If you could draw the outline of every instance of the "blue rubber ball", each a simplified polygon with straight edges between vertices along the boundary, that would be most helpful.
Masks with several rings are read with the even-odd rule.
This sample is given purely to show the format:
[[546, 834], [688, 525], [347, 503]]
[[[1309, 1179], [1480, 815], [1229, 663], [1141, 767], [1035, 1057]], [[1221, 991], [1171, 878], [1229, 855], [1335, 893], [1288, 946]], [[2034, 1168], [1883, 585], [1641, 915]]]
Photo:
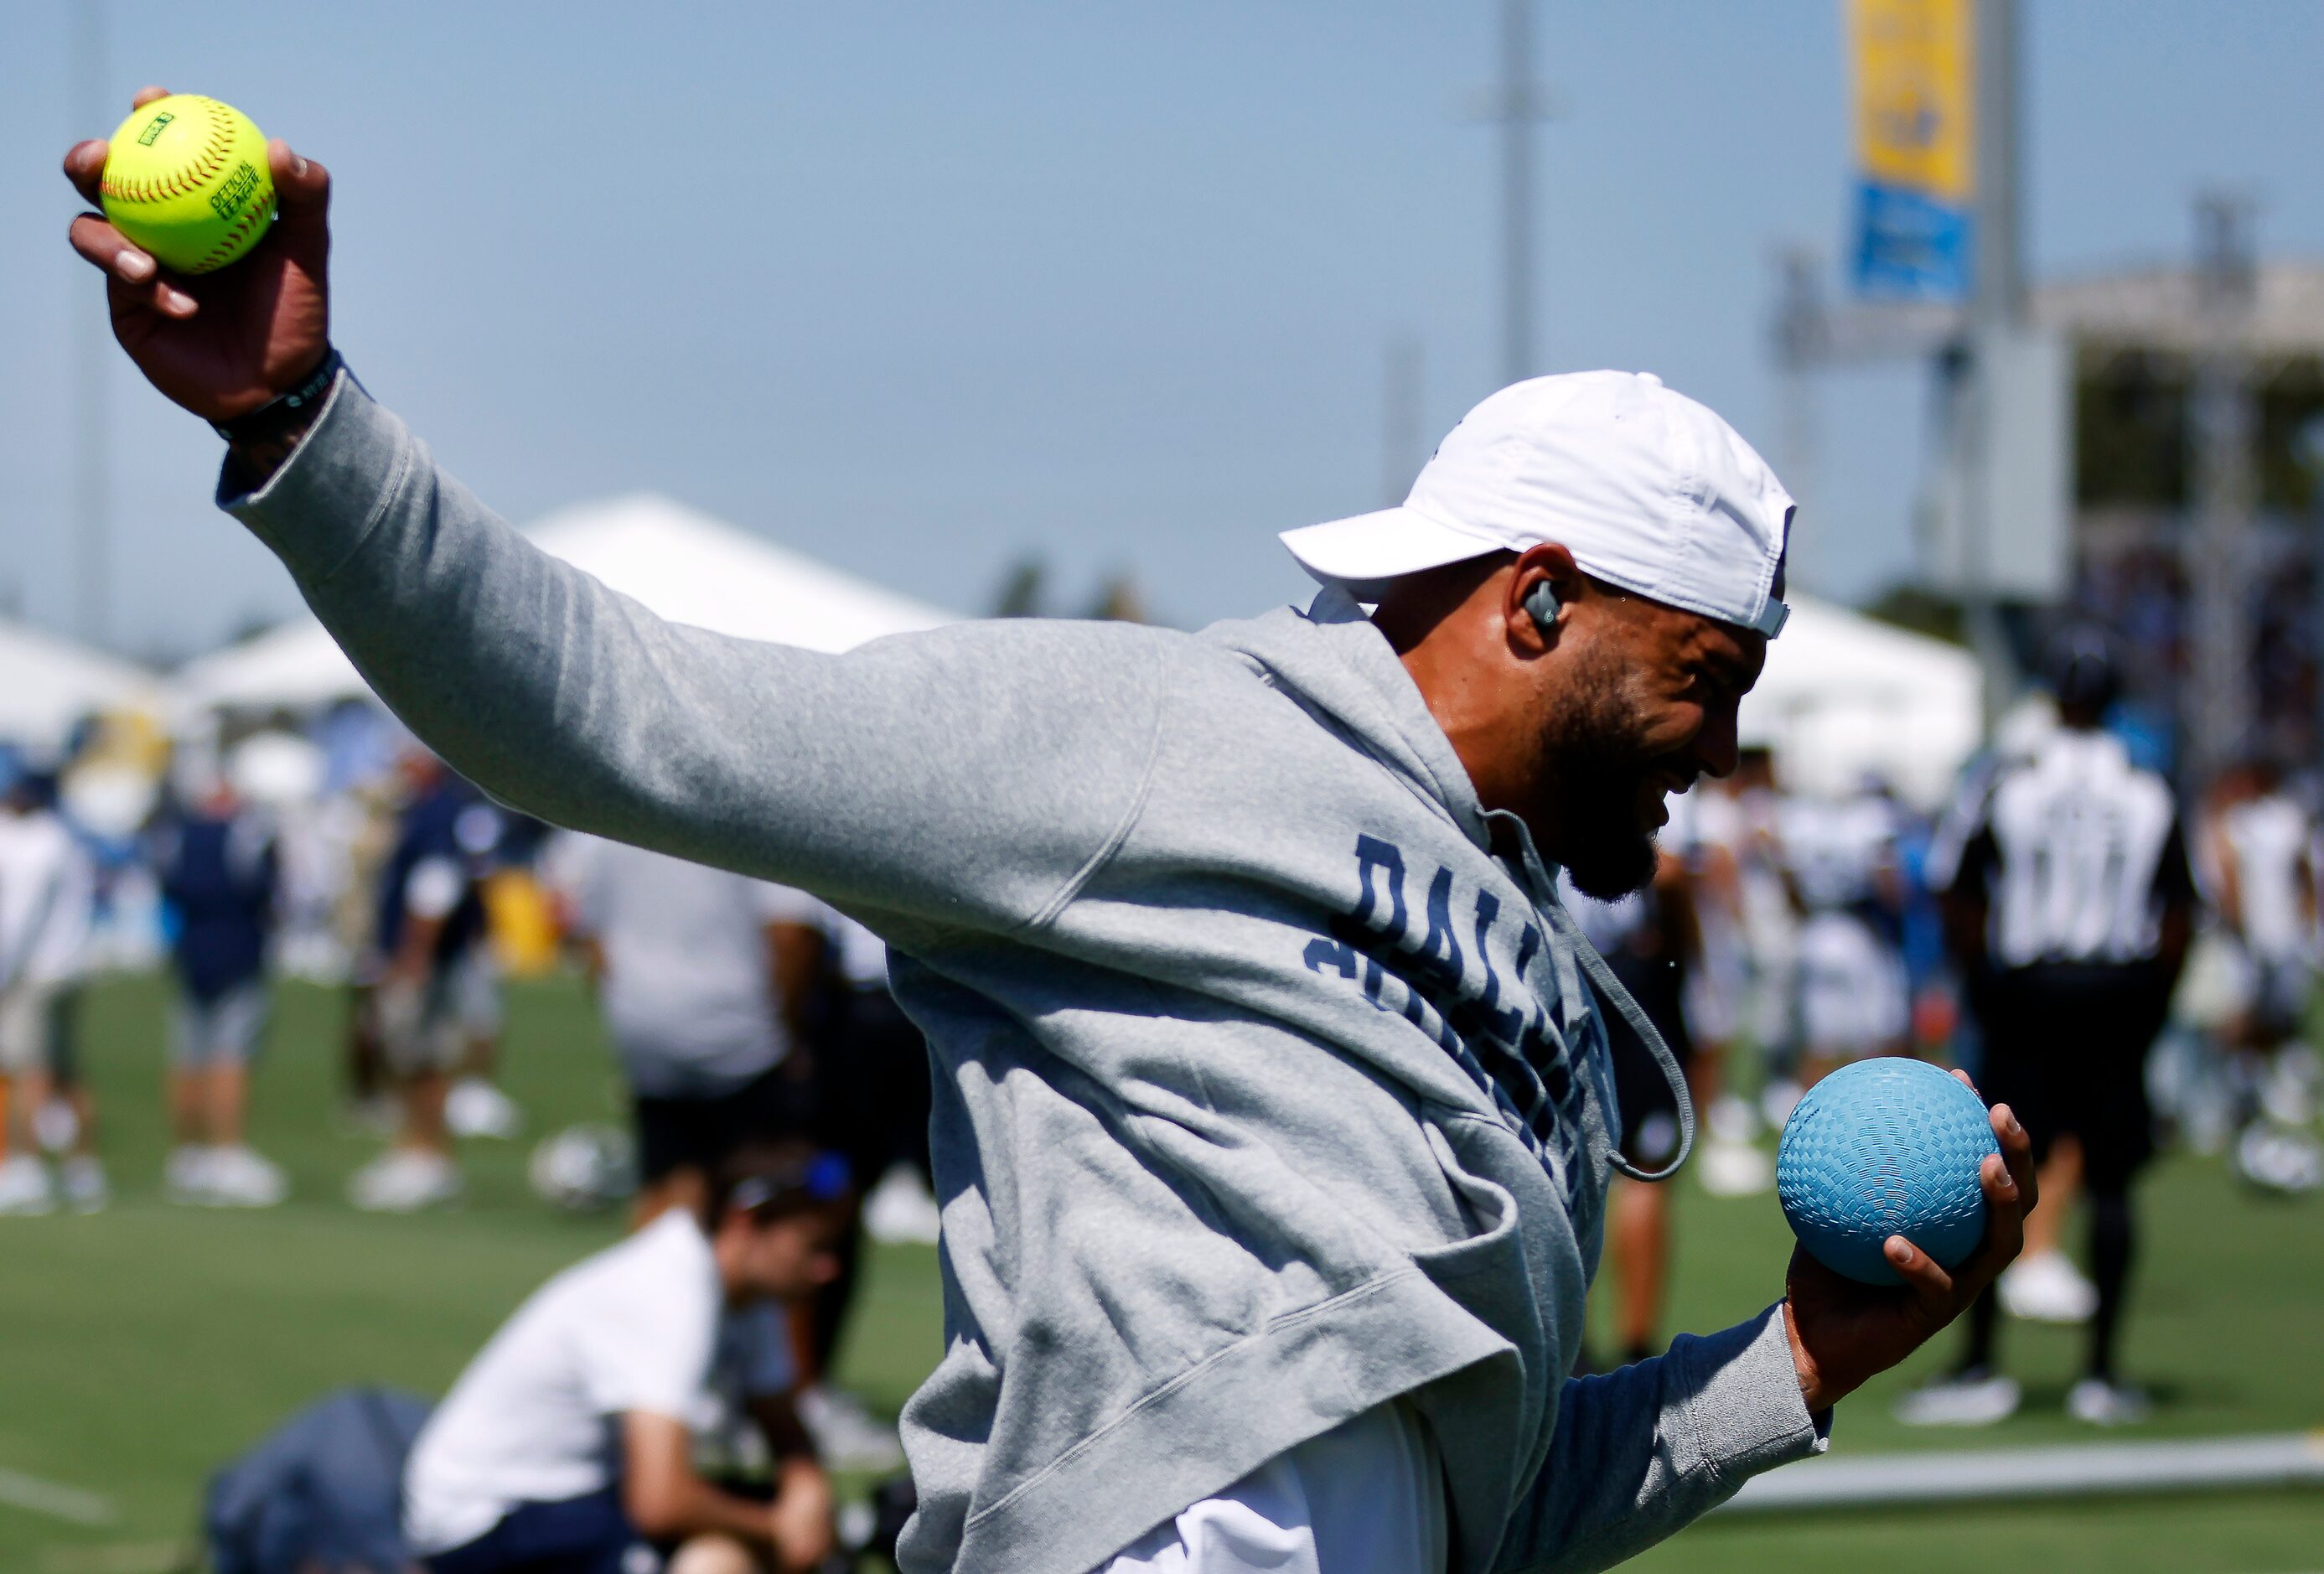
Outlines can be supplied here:
[[1881, 1249], [1888, 1236], [1899, 1233], [1947, 1269], [1969, 1256], [1984, 1236], [1986, 1211], [1978, 1173], [1984, 1155], [1998, 1152], [1987, 1110], [1978, 1097], [1950, 1074], [1927, 1063], [1902, 1057], [1879, 1057], [1847, 1065], [1820, 1081], [1799, 1102], [1782, 1132], [1775, 1170], [1782, 1210], [1798, 1239], [1817, 1259], [1843, 1275], [1867, 1284], [1893, 1284], [1902, 1282]]

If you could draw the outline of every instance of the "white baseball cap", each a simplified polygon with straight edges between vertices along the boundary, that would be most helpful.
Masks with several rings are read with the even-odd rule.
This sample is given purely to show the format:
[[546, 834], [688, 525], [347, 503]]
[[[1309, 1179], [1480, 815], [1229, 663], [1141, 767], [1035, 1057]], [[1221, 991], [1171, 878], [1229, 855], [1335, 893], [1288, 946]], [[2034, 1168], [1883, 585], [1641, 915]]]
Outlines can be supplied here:
[[1283, 532], [1281, 540], [1312, 576], [1371, 603], [1402, 575], [1499, 550], [1520, 551], [1546, 541], [1563, 545], [1585, 573], [1651, 599], [1775, 637], [1784, 623], [1784, 559], [1793, 500], [1758, 454], [1717, 414], [1646, 373], [1596, 371], [1540, 377], [1507, 387], [1484, 400], [1442, 441], [1401, 506]]

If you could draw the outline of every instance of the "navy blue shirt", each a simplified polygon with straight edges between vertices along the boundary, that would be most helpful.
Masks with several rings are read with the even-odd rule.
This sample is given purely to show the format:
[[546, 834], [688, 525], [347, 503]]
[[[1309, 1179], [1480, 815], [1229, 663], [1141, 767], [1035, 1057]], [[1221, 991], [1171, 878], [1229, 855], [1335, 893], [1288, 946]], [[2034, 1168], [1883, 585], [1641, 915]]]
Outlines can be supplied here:
[[503, 831], [501, 813], [469, 785], [448, 776], [406, 805], [400, 819], [398, 840], [380, 876], [377, 944], [381, 955], [392, 958], [400, 947], [408, 913], [405, 891], [415, 868], [429, 861], [444, 861], [457, 870], [462, 888], [456, 905], [445, 920], [430, 960], [438, 965], [453, 960], [484, 936], [487, 925], [480, 882], [492, 868]]
[[156, 863], [162, 893], [176, 917], [173, 958], [185, 988], [198, 999], [210, 1000], [263, 976], [267, 939], [273, 924], [278, 854], [272, 835], [256, 817], [245, 813], [222, 816], [189, 811], [163, 830], [157, 841]]

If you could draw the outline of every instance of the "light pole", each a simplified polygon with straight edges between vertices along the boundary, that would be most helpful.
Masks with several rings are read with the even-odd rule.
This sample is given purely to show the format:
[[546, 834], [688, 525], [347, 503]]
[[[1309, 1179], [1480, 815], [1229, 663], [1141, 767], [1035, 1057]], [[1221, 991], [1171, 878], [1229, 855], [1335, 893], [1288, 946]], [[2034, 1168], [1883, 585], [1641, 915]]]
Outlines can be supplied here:
[[1502, 0], [1500, 17], [1501, 77], [1491, 117], [1499, 126], [1503, 219], [1503, 384], [1515, 382], [1536, 374], [1535, 269], [1535, 182], [1533, 153], [1533, 127], [1549, 113], [1545, 95], [1533, 77], [1532, 0]]
[[[77, 632], [92, 645], [106, 645], [111, 634], [107, 400], [107, 373], [112, 354], [104, 292], [84, 285], [85, 272], [76, 262], [73, 340], [72, 456], [73, 584]], [[100, 0], [80, 0], [69, 7], [72, 64], [69, 102], [75, 117], [101, 112], [106, 67], [105, 9]], [[80, 120], [78, 130], [99, 122]]]

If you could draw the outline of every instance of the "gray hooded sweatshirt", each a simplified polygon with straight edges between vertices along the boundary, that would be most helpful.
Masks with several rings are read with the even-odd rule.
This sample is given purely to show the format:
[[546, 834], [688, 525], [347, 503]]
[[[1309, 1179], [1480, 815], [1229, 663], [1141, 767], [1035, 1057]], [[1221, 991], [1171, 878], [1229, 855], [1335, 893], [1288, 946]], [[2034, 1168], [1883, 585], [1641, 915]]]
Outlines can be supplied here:
[[440, 471], [403, 425], [344, 377], [309, 437], [263, 490], [220, 500], [286, 561], [313, 609], [384, 700], [449, 762], [509, 804], [550, 821], [817, 892], [890, 943], [895, 992], [932, 1043], [934, 1163], [942, 1210], [945, 1355], [902, 1418], [921, 1505], [900, 1550], [904, 1569], [1078, 1574], [1290, 1448], [1392, 1400], [1415, 1408], [1441, 1452], [1455, 1569], [1599, 1569], [1669, 1535], [1761, 1470], [1825, 1446], [1801, 1398], [1779, 1309], [1609, 1376], [1572, 1379], [1617, 1124], [1600, 993], [1632, 1011], [1572, 925], [1519, 822], [1482, 809], [1458, 759], [1387, 642], [1344, 594], [1194, 634], [1122, 625], [1024, 621], [965, 624], [827, 656], [676, 626], [534, 548]]

